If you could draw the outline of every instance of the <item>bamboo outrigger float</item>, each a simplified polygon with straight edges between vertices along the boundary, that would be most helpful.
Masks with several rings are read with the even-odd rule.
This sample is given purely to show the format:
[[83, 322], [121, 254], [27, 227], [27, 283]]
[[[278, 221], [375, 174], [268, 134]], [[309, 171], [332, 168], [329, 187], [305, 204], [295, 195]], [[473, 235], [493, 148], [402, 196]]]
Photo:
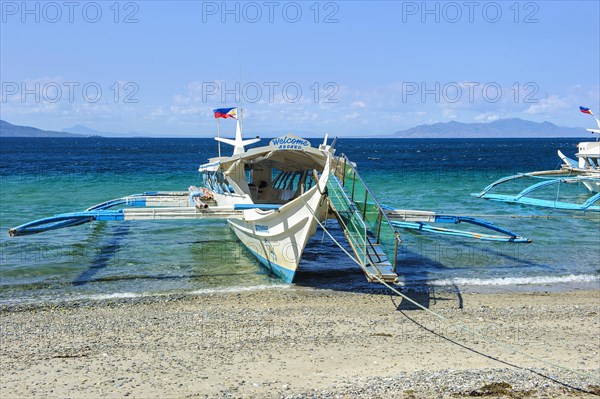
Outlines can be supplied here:
[[[567, 210], [600, 212], [600, 205], [596, 205], [600, 200], [600, 143], [598, 139], [594, 142], [582, 142], [578, 143], [577, 161], [567, 157], [560, 150], [556, 151], [563, 162], [560, 170], [553, 170], [522, 173], [502, 178], [490, 184], [480, 193], [474, 195], [480, 198], [503, 202]], [[577, 202], [559, 199], [560, 188], [565, 185], [583, 185], [588, 193], [584, 200]], [[523, 189], [515, 195], [489, 193], [494, 189], [503, 184], [518, 180], [532, 180], [536, 182]], [[532, 194], [542, 189], [556, 187], [556, 194], [554, 199], [535, 198]], [[592, 115], [596, 121], [599, 129], [585, 129], [592, 133], [600, 135], [600, 120], [593, 115], [589, 108], [580, 107], [581, 112]]]
[[[234, 147], [233, 156], [213, 158], [199, 167], [204, 187], [189, 187], [188, 191], [172, 192], [146, 192], [104, 202], [79, 212], [61, 214], [27, 223], [9, 230], [11, 236], [22, 236], [99, 221], [168, 220], [197, 219], [224, 219], [241, 242], [256, 258], [272, 272], [288, 283], [293, 281], [307, 242], [324, 220], [331, 218], [337, 219], [349, 243], [356, 261], [361, 267], [369, 281], [397, 282], [396, 269], [400, 239], [399, 229], [410, 229], [422, 232], [466, 237], [482, 240], [524, 243], [530, 240], [485, 221], [461, 216], [450, 216], [427, 211], [401, 210], [381, 205], [359, 175], [354, 164], [344, 155], [336, 156], [334, 144], [327, 144], [327, 137], [318, 147], [312, 147], [309, 141], [290, 134], [273, 139], [265, 146], [245, 150], [245, 146], [259, 139], [243, 140], [240, 122], [238, 119], [235, 140], [223, 139], [220, 135], [216, 139]], [[494, 234], [436, 227], [431, 223], [468, 223], [494, 232]], [[215, 117], [236, 118], [236, 108], [215, 110]]]

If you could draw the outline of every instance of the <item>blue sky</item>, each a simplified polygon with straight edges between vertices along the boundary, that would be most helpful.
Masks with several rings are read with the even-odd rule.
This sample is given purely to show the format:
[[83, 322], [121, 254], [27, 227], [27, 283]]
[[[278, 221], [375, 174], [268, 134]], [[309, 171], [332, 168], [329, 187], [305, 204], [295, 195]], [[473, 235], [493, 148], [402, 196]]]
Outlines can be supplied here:
[[166, 136], [213, 136], [216, 128], [211, 109], [236, 105], [236, 88], [245, 111], [245, 130], [248, 135], [283, 133], [349, 135], [387, 134], [420, 124], [451, 121], [482, 122], [514, 117], [569, 126], [592, 127], [594, 121], [577, 111], [580, 104], [600, 110], [600, 1], [445, 2], [399, 1], [216, 2], [207, 1], [70, 2], [2, 1], [0, 72], [2, 84], [1, 118], [10, 122], [55, 130], [81, 124], [100, 131], [135, 132]]

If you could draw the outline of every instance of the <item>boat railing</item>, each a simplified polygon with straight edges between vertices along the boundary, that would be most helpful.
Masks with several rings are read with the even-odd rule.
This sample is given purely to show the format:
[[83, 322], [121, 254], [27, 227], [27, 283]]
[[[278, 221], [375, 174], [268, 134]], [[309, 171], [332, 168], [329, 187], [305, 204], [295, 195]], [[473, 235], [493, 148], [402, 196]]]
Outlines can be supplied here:
[[398, 233], [387, 216], [384, 209], [358, 173], [352, 162], [347, 158], [345, 154], [336, 157], [334, 174], [346, 191], [351, 202], [355, 204], [368, 232], [374, 239], [376, 244], [381, 245], [387, 254], [393, 253], [393, 270], [395, 271], [398, 254], [398, 250], [401, 240]]
[[[357, 211], [356, 207], [344, 192], [340, 181], [334, 176], [328, 180], [328, 195], [341, 220], [339, 221], [351, 245], [360, 264], [364, 267], [367, 263], [367, 227]], [[337, 179], [337, 182], [333, 183], [332, 179]]]

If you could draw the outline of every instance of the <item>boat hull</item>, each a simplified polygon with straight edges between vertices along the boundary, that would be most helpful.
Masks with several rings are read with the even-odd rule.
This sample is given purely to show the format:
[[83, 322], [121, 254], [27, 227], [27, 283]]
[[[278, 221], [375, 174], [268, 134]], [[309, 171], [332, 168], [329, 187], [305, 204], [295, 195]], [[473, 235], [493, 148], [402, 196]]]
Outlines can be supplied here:
[[229, 219], [228, 222], [232, 230], [249, 251], [268, 269], [287, 283], [293, 282], [300, 260], [309, 237], [316, 232], [316, 221], [315, 216], [321, 220], [325, 218], [327, 210], [327, 201], [315, 186], [300, 197], [286, 204], [277, 210], [266, 211], [258, 209], [245, 210], [243, 219]]
[[596, 181], [586, 181], [583, 183], [588, 190], [593, 193], [599, 193], [600, 191], [600, 182]]

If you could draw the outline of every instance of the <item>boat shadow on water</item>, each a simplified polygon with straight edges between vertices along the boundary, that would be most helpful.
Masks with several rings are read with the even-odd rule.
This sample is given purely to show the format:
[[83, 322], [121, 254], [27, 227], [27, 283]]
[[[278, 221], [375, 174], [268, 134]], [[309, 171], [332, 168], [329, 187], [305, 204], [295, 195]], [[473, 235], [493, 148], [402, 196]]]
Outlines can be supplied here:
[[[90, 260], [89, 267], [82, 271], [72, 282], [72, 286], [79, 286], [84, 285], [92, 281], [98, 280], [94, 276], [111, 264], [119, 255], [123, 241], [129, 233], [129, 226], [126, 224], [122, 224], [113, 227], [108, 238], [105, 243], [100, 246]], [[92, 233], [88, 241], [94, 240], [103, 235], [106, 228], [106, 223], [98, 223], [94, 228]]]
[[[322, 242], [322, 235], [318, 233], [315, 237], [309, 241], [306, 247], [301, 265], [294, 282], [296, 286], [375, 295], [390, 296], [397, 296], [390, 289], [381, 284], [368, 282], [362, 270], [354, 261], [343, 255], [341, 250], [331, 251], [331, 246], [326, 242]], [[430, 284], [431, 278], [429, 271], [448, 269], [443, 263], [434, 260], [418, 252], [404, 249], [399, 255], [396, 269], [399, 279], [399, 284], [393, 286], [422, 306], [427, 308], [439, 301], [456, 301], [458, 308], [463, 309], [463, 298], [459, 287], [453, 284], [440, 287]], [[343, 244], [343, 234], [339, 226], [328, 228], [336, 240], [341, 243], [346, 251], [351, 252], [349, 246]], [[421, 310], [418, 306], [406, 300], [402, 300], [398, 306], [398, 310]], [[324, 240], [331, 240], [325, 236]], [[404, 261], [409, 258], [409, 262]]]

